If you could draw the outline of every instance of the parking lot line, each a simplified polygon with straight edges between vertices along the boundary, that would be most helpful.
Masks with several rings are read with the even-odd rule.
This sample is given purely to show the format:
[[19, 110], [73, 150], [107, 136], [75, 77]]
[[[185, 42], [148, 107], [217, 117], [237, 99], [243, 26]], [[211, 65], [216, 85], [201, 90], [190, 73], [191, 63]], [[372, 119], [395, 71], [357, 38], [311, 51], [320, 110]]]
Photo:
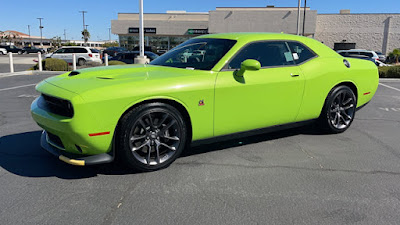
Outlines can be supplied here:
[[395, 90], [400, 92], [400, 89], [393, 87], [390, 86], [382, 83], [380, 83], [378, 84], [388, 88]]
[[30, 84], [18, 86], [6, 88], [0, 89], [0, 92], [3, 91], [16, 89], [25, 87], [34, 86], [38, 83], [33, 83], [35, 84]]

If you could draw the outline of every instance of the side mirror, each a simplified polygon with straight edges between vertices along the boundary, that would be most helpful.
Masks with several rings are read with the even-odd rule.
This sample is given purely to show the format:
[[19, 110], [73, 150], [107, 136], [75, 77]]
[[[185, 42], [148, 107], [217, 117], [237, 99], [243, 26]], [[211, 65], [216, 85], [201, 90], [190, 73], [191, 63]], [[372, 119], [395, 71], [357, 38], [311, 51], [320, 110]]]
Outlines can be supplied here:
[[261, 65], [259, 61], [252, 59], [247, 59], [241, 63], [241, 67], [239, 71], [237, 71], [235, 75], [239, 76], [243, 76], [244, 72], [247, 70], [252, 71], [256, 71], [260, 69], [261, 67]]

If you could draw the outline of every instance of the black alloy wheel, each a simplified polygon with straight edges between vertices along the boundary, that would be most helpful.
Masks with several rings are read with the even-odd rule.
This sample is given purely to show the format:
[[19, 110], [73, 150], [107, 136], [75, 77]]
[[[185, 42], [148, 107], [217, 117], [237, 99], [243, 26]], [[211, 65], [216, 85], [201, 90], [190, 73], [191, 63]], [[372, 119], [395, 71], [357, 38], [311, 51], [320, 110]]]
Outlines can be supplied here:
[[355, 95], [353, 91], [347, 86], [338, 86], [333, 89], [329, 94], [319, 119], [319, 123], [324, 130], [330, 133], [339, 133], [343, 132], [349, 128], [354, 119], [356, 111], [357, 100]]
[[170, 105], [162, 103], [149, 103], [133, 109], [124, 116], [119, 123], [117, 141], [117, 151], [118, 157], [126, 163], [131, 168], [141, 171], [152, 171], [167, 167], [179, 156], [185, 147], [187, 138], [187, 129], [186, 124], [180, 112]]

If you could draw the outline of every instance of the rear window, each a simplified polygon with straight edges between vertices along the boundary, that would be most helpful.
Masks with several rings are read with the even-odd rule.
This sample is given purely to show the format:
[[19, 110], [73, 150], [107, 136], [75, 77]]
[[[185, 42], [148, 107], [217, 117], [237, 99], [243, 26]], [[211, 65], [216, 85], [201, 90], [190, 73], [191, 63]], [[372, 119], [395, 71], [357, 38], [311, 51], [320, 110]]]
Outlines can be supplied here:
[[99, 50], [95, 49], [90, 49], [92, 53], [99, 53]]

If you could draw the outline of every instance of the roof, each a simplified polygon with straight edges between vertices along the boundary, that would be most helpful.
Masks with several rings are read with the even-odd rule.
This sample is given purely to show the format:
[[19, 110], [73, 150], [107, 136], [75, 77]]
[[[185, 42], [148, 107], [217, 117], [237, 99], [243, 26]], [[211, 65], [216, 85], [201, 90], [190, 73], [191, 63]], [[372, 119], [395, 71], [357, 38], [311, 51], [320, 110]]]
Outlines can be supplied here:
[[194, 37], [197, 38], [209, 38], [228, 39], [237, 41], [237, 45], [242, 46], [250, 42], [268, 40], [277, 40], [275, 41], [284, 40], [295, 41], [300, 42], [304, 44], [313, 50], [316, 54], [321, 55], [332, 57], [336, 57], [341, 56], [331, 49], [325, 45], [318, 41], [314, 39], [302, 36], [295, 35], [282, 33], [248, 33], [242, 32], [244, 33], [225, 33], [211, 34]]
[[[7, 36], [11, 34], [15, 36], [17, 37], [15, 38], [29, 38], [29, 35], [24, 33], [12, 30], [8, 30], [6, 31], [0, 32], [0, 36], [3, 36], [1, 37]], [[32, 36], [31, 34], [30, 38], [41, 38], [37, 36]], [[45, 37], [42, 38], [45, 39]]]

